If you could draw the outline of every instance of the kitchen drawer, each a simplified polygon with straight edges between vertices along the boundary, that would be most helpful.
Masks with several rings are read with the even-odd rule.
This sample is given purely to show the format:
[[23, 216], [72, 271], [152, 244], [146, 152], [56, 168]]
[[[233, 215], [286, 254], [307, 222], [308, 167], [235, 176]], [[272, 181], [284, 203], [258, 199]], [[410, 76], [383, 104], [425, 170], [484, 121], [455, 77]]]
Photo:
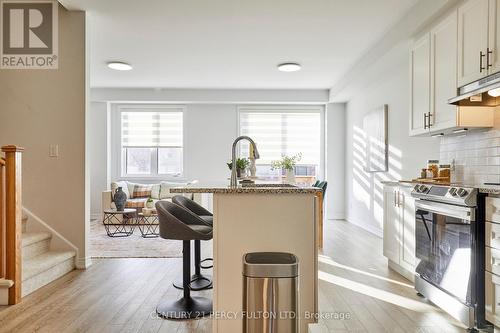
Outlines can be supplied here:
[[487, 197], [486, 200], [486, 221], [500, 223], [500, 198], [491, 197]]
[[485, 250], [485, 266], [486, 270], [492, 273], [500, 276], [500, 250], [488, 247], [486, 247]]
[[485, 222], [485, 241], [486, 245], [492, 248], [499, 249], [500, 249], [500, 224], [493, 223], [489, 222]]
[[500, 326], [500, 277], [496, 275], [489, 272], [485, 272], [485, 313], [486, 319], [492, 323], [496, 326]]

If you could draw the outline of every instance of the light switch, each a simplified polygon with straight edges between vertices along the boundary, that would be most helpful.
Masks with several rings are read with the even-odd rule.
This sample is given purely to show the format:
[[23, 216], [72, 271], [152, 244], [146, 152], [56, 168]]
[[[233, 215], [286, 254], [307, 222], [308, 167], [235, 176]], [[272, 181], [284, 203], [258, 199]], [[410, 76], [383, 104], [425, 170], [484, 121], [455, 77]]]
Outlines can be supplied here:
[[59, 148], [57, 144], [50, 144], [49, 147], [49, 157], [58, 157], [59, 155]]

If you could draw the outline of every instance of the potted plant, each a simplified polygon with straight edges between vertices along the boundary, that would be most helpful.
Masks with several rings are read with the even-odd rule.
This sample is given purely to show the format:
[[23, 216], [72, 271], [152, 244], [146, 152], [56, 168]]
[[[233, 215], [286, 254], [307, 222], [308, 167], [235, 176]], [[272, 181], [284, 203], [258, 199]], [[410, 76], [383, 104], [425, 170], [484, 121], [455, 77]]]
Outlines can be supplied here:
[[282, 159], [280, 160], [276, 160], [271, 162], [271, 169], [273, 170], [278, 169], [287, 171], [286, 172], [286, 182], [290, 184], [294, 184], [295, 182], [295, 177], [294, 168], [299, 161], [300, 161], [302, 157], [302, 156], [301, 152], [297, 154], [292, 156], [282, 155]]
[[145, 206], [147, 207], [145, 208], [152, 209], [154, 208], [154, 201], [150, 196], [146, 202]]
[[[249, 165], [250, 163], [249, 159], [245, 158], [239, 158], [236, 160], [236, 164], [237, 170], [236, 168], [238, 178], [242, 178], [241, 177], [243, 173]], [[231, 169], [232, 171], [232, 162], [228, 162], [227, 165], [230, 171]]]

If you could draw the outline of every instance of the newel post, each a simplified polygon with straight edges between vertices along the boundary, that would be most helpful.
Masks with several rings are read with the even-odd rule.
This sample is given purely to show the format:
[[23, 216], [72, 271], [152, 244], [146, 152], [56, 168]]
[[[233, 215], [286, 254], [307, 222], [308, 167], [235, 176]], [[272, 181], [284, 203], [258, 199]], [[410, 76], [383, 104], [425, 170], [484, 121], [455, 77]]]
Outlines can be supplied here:
[[23, 148], [11, 145], [1, 147], [1, 151], [5, 153], [5, 188], [6, 192], [5, 205], [5, 218], [6, 224], [5, 228], [6, 262], [6, 278], [13, 281], [14, 285], [9, 290], [9, 304], [17, 304], [21, 298], [22, 264], [21, 259], [22, 241], [21, 237], [22, 227], [22, 156]]

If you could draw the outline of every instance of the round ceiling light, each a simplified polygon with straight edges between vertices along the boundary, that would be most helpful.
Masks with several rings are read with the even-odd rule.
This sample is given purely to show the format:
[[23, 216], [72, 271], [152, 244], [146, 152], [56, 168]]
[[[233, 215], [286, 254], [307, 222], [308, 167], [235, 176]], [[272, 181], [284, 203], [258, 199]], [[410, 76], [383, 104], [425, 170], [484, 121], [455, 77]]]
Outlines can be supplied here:
[[114, 61], [112, 62], [108, 62], [107, 65], [110, 69], [125, 71], [132, 70], [132, 66], [130, 64], [122, 62], [118, 62]]
[[278, 70], [279, 70], [283, 72], [291, 72], [298, 71], [301, 69], [301, 65], [297, 63], [282, 63], [278, 65]]

